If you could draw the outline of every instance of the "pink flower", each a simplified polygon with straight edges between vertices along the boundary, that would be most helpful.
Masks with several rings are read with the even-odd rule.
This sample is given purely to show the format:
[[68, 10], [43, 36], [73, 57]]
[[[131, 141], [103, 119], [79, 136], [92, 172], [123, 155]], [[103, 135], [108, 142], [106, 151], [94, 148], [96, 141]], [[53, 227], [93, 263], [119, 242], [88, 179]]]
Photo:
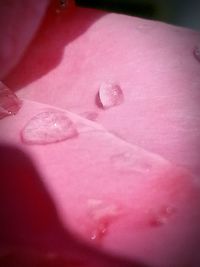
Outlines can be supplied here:
[[188, 265], [199, 264], [198, 249], [200, 215], [199, 210], [200, 199], [198, 175], [200, 170], [199, 159], [199, 130], [200, 126], [199, 105], [199, 77], [200, 65], [192, 53], [199, 41], [199, 33], [156, 22], [133, 17], [77, 7], [71, 1], [66, 9], [59, 9], [57, 2], [39, 1], [29, 1], [29, 5], [20, 1], [16, 7], [2, 5], [3, 15], [1, 19], [5, 26], [1, 31], [5, 37], [0, 45], [0, 76], [5, 84], [22, 100], [23, 104], [17, 115], [4, 117], [0, 122], [1, 159], [0, 170], [1, 177], [0, 192], [1, 199], [0, 212], [0, 234], [1, 238], [0, 265], [5, 266], [15, 262], [15, 266], [124, 266], [164, 266], [182, 266], [183, 262]]

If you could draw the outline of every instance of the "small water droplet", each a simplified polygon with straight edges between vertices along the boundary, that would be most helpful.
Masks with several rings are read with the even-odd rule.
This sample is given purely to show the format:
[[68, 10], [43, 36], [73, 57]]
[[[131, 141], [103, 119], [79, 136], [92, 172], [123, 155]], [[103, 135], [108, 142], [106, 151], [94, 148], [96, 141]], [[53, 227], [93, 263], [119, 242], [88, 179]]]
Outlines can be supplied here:
[[8, 116], [13, 115], [14, 115], [18, 112], [21, 107], [22, 103], [14, 93], [5, 85], [1, 82], [0, 83], [0, 119], [1, 119]]
[[59, 0], [59, 6], [61, 9], [65, 9], [67, 6], [67, 0]]
[[101, 241], [106, 234], [108, 230], [109, 224], [109, 220], [106, 220], [105, 218], [100, 221], [96, 225], [92, 231], [91, 230], [90, 239], [93, 241], [97, 241], [97, 242]]
[[159, 209], [157, 213], [151, 214], [149, 221], [149, 225], [152, 227], [156, 227], [161, 226], [167, 223], [169, 219], [176, 211], [176, 209], [174, 207], [170, 206], [164, 206]]
[[152, 168], [150, 163], [144, 161], [144, 159], [138, 158], [137, 155], [130, 152], [123, 152], [125, 153], [116, 154], [110, 157], [111, 161], [111, 162], [115, 169], [122, 172], [126, 173], [133, 172], [146, 173], [150, 172], [151, 168]]
[[123, 92], [121, 88], [118, 84], [108, 82], [106, 83], [102, 83], [100, 86], [98, 94], [99, 101], [98, 102], [99, 106], [105, 109], [106, 109], [119, 105], [123, 103], [124, 97]]
[[193, 54], [196, 59], [200, 62], [200, 46], [196, 46], [193, 51]]
[[38, 114], [31, 119], [26, 125], [22, 131], [21, 133], [23, 142], [27, 143], [28, 144], [41, 144], [43, 145], [58, 142], [60, 142], [70, 138], [77, 137], [78, 133], [74, 124], [73, 123], [64, 112], [54, 111], [47, 111]]
[[98, 115], [98, 113], [90, 111], [86, 111], [88, 112], [84, 112], [79, 115], [83, 116], [85, 118], [90, 119], [88, 120], [95, 121], [97, 119]]
[[88, 213], [90, 220], [90, 239], [94, 241], [100, 242], [107, 233], [110, 226], [113, 222], [121, 213], [121, 211], [118, 206], [117, 206], [113, 204], [108, 204], [98, 199], [91, 199], [89, 200], [88, 201], [88, 206], [89, 210]]

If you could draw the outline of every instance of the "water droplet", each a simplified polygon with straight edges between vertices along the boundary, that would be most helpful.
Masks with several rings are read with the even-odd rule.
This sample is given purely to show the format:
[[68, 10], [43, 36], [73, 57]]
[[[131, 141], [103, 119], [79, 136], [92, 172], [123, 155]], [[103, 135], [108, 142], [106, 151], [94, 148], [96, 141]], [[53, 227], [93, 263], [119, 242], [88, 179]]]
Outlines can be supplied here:
[[61, 9], [65, 9], [67, 6], [67, 0], [59, 0], [59, 6]]
[[8, 116], [13, 115], [14, 115], [18, 112], [21, 107], [22, 103], [14, 93], [5, 85], [1, 82], [0, 83], [0, 119], [1, 119]]
[[200, 63], [200, 46], [196, 46], [193, 51], [194, 56]]
[[116, 154], [110, 157], [111, 161], [111, 162], [115, 169], [121, 172], [127, 173], [132, 172], [146, 173], [150, 172], [151, 168], [152, 168], [151, 164], [147, 162], [142, 158], [138, 158], [137, 154], [134, 154], [130, 152], [123, 152], [125, 153]]
[[79, 115], [83, 116], [85, 118], [90, 119], [88, 120], [95, 121], [97, 119], [98, 115], [98, 113], [90, 111], [86, 111], [88, 112], [84, 112]]
[[169, 219], [176, 211], [176, 209], [174, 207], [170, 206], [164, 206], [159, 209], [157, 213], [152, 213], [149, 220], [149, 225], [152, 227], [158, 227], [163, 225], [167, 223]]
[[98, 102], [99, 106], [105, 109], [106, 109], [122, 104], [124, 97], [123, 92], [120, 86], [114, 83], [107, 82], [109, 83], [102, 83], [100, 86], [98, 94], [99, 101]]
[[90, 220], [90, 239], [93, 241], [100, 242], [105, 236], [108, 232], [110, 226], [113, 222], [121, 213], [121, 211], [118, 206], [117, 206], [113, 204], [108, 204], [102, 201], [103, 200], [94, 199], [90, 199], [88, 202], [88, 206], [89, 210], [88, 213]]
[[75, 125], [73, 123], [64, 112], [54, 111], [48, 111], [40, 113], [32, 118], [27, 124], [22, 131], [22, 141], [28, 144], [47, 144], [64, 141], [64, 140], [75, 137], [78, 135]]
[[106, 220], [105, 218], [98, 222], [98, 223], [91, 232], [90, 237], [91, 240], [94, 241], [100, 242], [106, 234], [108, 230], [109, 222], [109, 220]]
[[56, 13], [59, 14], [64, 10], [67, 8], [68, 4], [68, 0], [59, 0], [57, 3], [56, 9]]

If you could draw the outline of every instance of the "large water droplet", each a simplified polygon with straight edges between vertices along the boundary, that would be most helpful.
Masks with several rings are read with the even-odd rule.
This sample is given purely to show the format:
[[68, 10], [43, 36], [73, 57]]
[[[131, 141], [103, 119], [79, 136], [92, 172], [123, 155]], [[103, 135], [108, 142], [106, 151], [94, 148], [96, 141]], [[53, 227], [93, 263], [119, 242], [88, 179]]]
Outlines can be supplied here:
[[117, 205], [113, 204], [109, 204], [97, 199], [90, 199], [88, 202], [88, 213], [90, 220], [90, 239], [93, 241], [100, 242], [105, 236], [108, 232], [110, 226], [116, 218], [118, 218], [121, 213], [121, 211]]
[[48, 111], [40, 113], [32, 118], [27, 124], [22, 131], [22, 141], [28, 144], [48, 144], [63, 141], [67, 139], [72, 138], [78, 135], [75, 125], [73, 123], [64, 112], [54, 111]]
[[5, 85], [1, 82], [0, 83], [0, 119], [1, 119], [7, 116], [14, 115], [18, 112], [21, 107], [22, 103], [14, 93]]
[[194, 56], [200, 63], [200, 46], [196, 46], [193, 51]]
[[106, 109], [122, 104], [124, 97], [123, 92], [121, 88], [118, 84], [108, 82], [106, 83], [102, 83], [100, 86], [98, 94], [99, 100], [98, 102], [100, 106], [101, 107], [105, 109]]

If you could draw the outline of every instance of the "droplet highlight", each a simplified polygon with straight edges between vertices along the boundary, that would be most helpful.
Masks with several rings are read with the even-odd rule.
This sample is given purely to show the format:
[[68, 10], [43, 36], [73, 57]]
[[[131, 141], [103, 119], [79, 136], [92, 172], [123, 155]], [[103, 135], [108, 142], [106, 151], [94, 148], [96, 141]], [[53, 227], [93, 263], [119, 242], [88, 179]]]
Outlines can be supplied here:
[[22, 105], [22, 101], [5, 85], [1, 82], [0, 83], [0, 119], [2, 119], [5, 117], [9, 116], [14, 115], [18, 112]]
[[117, 106], [123, 103], [124, 99], [124, 95], [122, 90], [120, 86], [117, 84], [108, 82], [108, 83], [103, 82], [100, 86], [98, 94], [98, 102], [97, 100], [98, 105], [102, 108], [107, 109]]
[[117, 206], [118, 205], [105, 203], [104, 201], [96, 199], [90, 199], [88, 202], [88, 214], [90, 221], [90, 231], [89, 236], [90, 234], [90, 240], [97, 242], [100, 242], [106, 235], [109, 231], [109, 229], [111, 225], [114, 221], [116, 219], [121, 215], [121, 209]]
[[200, 46], [196, 46], [193, 51], [193, 54], [196, 59], [200, 62]]
[[54, 143], [63, 141], [77, 136], [79, 134], [78, 133], [74, 124], [64, 112], [54, 111], [47, 111], [38, 114], [32, 118], [31, 119], [25, 126], [21, 133], [22, 139], [23, 142], [27, 144], [35, 144], [42, 145]]

